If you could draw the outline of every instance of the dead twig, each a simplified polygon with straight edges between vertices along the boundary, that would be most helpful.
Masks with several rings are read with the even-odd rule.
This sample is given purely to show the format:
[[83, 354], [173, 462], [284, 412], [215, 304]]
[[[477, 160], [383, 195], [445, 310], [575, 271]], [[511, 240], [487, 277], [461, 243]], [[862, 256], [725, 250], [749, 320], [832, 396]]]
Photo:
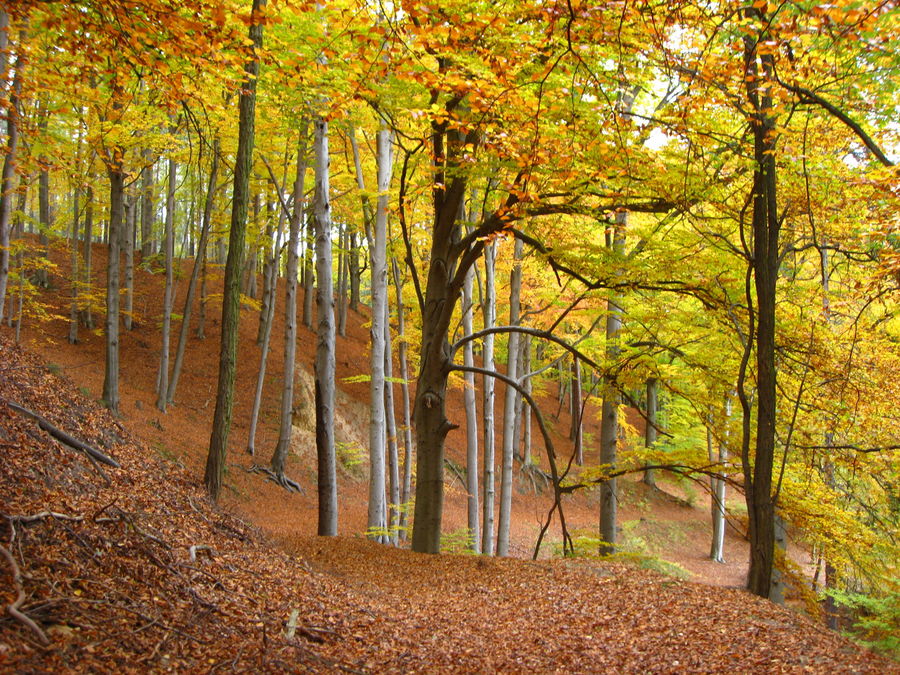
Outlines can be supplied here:
[[17, 597], [15, 601], [7, 606], [7, 612], [14, 618], [29, 628], [35, 635], [41, 644], [45, 646], [50, 644], [48, 637], [40, 627], [29, 617], [18, 609], [25, 599], [25, 594], [21, 578], [21, 572], [14, 558], [8, 549], [0, 544], [0, 552], [6, 559], [12, 569], [14, 587], [17, 592]]
[[206, 545], [193, 545], [189, 547], [189, 553], [191, 562], [196, 562], [197, 557], [197, 553], [201, 551], [206, 551], [208, 556], [211, 558], [214, 556], [215, 551], [210, 546]]
[[23, 524], [25, 525], [48, 518], [53, 518], [57, 520], [82, 521], [84, 516], [75, 516], [49, 511], [45, 511], [32, 515], [6, 515], [5, 517], [9, 522], [11, 531], [10, 544], [12, 544], [16, 537], [15, 523]]

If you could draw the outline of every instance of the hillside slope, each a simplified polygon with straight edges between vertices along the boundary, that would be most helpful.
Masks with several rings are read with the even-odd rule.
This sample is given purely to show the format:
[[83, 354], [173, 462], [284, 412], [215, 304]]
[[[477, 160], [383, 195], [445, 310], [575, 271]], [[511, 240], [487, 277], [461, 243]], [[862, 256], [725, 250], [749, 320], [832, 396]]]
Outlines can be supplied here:
[[[0, 620], [0, 670], [7, 672], [535, 672], [900, 672], [898, 665], [864, 651], [798, 615], [740, 591], [694, 584], [614, 565], [565, 561], [490, 560], [465, 556], [425, 556], [349, 538], [286, 537], [279, 548], [267, 543], [259, 532], [206, 502], [193, 474], [154, 453], [123, 425], [2, 335], [0, 339], [0, 439], [6, 460], [0, 465], [0, 563], [0, 604], [22, 611], [18, 618], [7, 610]], [[20, 405], [118, 461], [120, 468], [101, 465], [51, 437], [9, 403]]]

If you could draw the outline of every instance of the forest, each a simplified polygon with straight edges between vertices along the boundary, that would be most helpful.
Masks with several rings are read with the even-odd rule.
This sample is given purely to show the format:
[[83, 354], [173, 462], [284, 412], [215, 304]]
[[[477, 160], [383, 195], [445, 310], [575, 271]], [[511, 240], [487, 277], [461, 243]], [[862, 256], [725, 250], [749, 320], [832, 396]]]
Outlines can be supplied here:
[[[900, 126], [900, 6], [893, 1], [771, 2], [512, 0], [298, 1], [0, 0], [0, 321], [10, 339], [58, 332], [77, 351], [94, 339], [103, 345], [101, 402], [116, 419], [128, 420], [120, 389], [139, 367], [121, 356], [129, 333], [152, 331], [153, 404], [160, 415], [189, 404], [190, 380], [201, 372], [196, 343], [216, 341], [214, 387], [198, 424], [209, 430], [204, 465], [192, 476], [212, 503], [220, 501], [237, 457], [253, 456], [249, 470], [278, 485], [282, 497], [313, 490], [318, 536], [339, 534], [348, 451], [364, 466], [366, 525], [360, 534], [377, 543], [435, 555], [454, 547], [486, 558], [515, 555], [515, 507], [526, 487], [540, 498], [539, 526], [528, 543], [530, 556], [616, 561], [627, 553], [619, 510], [623, 485], [693, 485], [710, 503], [709, 559], [721, 562], [728, 528], [747, 538], [747, 591], [778, 603], [799, 595], [809, 616], [894, 656], [900, 649], [900, 387], [900, 218]], [[348, 387], [366, 392], [364, 443], [349, 449], [336, 431]], [[455, 484], [464, 491], [466, 527], [449, 531], [444, 499]], [[568, 527], [567, 509], [589, 498], [597, 508], [592, 529]], [[360, 324], [367, 331], [364, 351], [341, 352], [338, 339]], [[234, 427], [236, 389], [250, 404], [248, 429]], [[804, 570], [785, 550], [788, 537], [814, 562]], [[15, 517], [6, 514], [11, 535], [1, 552], [12, 562]], [[308, 453], [295, 442], [300, 424], [309, 425]], [[350, 358], [365, 365], [343, 376]], [[277, 378], [277, 401], [264, 393]]]

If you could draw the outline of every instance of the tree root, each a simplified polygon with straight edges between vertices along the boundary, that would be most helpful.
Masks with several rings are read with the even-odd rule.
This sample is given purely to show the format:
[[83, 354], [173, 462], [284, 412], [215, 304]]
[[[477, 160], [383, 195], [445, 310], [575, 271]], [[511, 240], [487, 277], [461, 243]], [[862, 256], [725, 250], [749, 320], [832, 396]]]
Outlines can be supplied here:
[[41, 644], [45, 646], [50, 645], [50, 640], [41, 628], [29, 617], [19, 609], [26, 596], [22, 585], [21, 576], [21, 572], [12, 555], [6, 547], [0, 545], [0, 552], [6, 559], [12, 569], [13, 575], [13, 584], [17, 593], [17, 597], [15, 601], [7, 606], [7, 612], [14, 618], [29, 628], [35, 635]]
[[267, 479], [277, 484], [288, 491], [305, 495], [303, 488], [295, 481], [283, 474], [278, 474], [268, 467], [256, 464], [254, 464], [244, 470], [250, 473], [258, 473], [265, 474]]
[[520, 468], [521, 473], [525, 475], [530, 481], [535, 493], [540, 494], [551, 484], [551, 476], [536, 465], [530, 463], [528, 464], [523, 464]]

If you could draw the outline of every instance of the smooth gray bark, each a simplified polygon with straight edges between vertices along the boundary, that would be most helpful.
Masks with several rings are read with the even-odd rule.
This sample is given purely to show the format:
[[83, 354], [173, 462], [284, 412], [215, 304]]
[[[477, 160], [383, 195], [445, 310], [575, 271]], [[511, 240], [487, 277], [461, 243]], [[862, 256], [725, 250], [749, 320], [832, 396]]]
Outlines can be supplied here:
[[[483, 417], [484, 421], [483, 446], [483, 493], [482, 553], [489, 556], [494, 554], [495, 496], [495, 448], [494, 425], [494, 407], [495, 389], [493, 377], [483, 376]], [[484, 245], [484, 263], [485, 271], [483, 303], [482, 304], [484, 329], [493, 328], [496, 322], [496, 302], [494, 276], [496, 248], [494, 243]], [[494, 371], [494, 334], [488, 334], [483, 340], [483, 368], [488, 371]]]
[[105, 337], [105, 366], [102, 399], [107, 408], [114, 414], [118, 416], [120, 403], [119, 388], [119, 368], [120, 248], [120, 238], [119, 234], [124, 222], [124, 185], [126, 177], [121, 158], [122, 149], [115, 149], [114, 156], [107, 167], [110, 186], [110, 202], [106, 302]]
[[[481, 553], [479, 500], [478, 461], [478, 418], [476, 406], [475, 375], [473, 371], [464, 372], [464, 405], [466, 418], [467, 460], [466, 465], [467, 487], [467, 520], [472, 548], [475, 553]], [[462, 328], [464, 336], [472, 335], [473, 329], [473, 281], [475, 276], [473, 267], [467, 273], [464, 282], [462, 300]], [[463, 364], [468, 368], [474, 367], [474, 343], [468, 340], [463, 347]]]
[[[3, 320], [9, 275], [10, 253], [10, 230], [12, 198], [14, 184], [19, 136], [19, 102], [22, 86], [22, 76], [26, 63], [26, 56], [20, 52], [17, 57], [14, 78], [9, 93], [9, 102], [7, 118], [7, 128], [6, 151], [0, 181], [0, 321]], [[1, 11], [0, 16], [8, 21], [7, 11]], [[11, 317], [13, 312], [11, 307], [9, 313]], [[1, 31], [5, 36], [7, 31]]]
[[[505, 388], [504, 404], [503, 435], [499, 518], [498, 522], [497, 555], [506, 557], [509, 552], [509, 534], [511, 517], [513, 486], [513, 467], [516, 445], [517, 391], [508, 384]], [[516, 238], [514, 246], [514, 261], [510, 276], [510, 293], [509, 326], [516, 326], [519, 322], [521, 290], [521, 260], [523, 252], [523, 242]], [[507, 377], [514, 381], [518, 381], [518, 369], [520, 334], [512, 331], [508, 336], [507, 365]]]
[[163, 302], [162, 338], [158, 382], [156, 407], [161, 411], [165, 412], [168, 399], [171, 320], [173, 305], [174, 281], [174, 226], [175, 194], [177, 183], [177, 166], [173, 157], [168, 160], [168, 180], [166, 198], [166, 208], [164, 240], [165, 272], [165, 282]]
[[304, 186], [308, 160], [307, 153], [308, 121], [304, 120], [299, 136], [296, 174], [293, 189], [293, 210], [290, 221], [286, 269], [284, 355], [283, 382], [280, 413], [279, 438], [271, 462], [271, 469], [279, 479], [284, 477], [286, 459], [291, 443], [293, 413], [294, 381], [296, 362], [297, 318], [297, 282], [300, 237], [304, 219], [305, 204], [304, 197]]
[[136, 227], [136, 215], [137, 203], [134, 197], [129, 196], [126, 200], [124, 227], [121, 245], [124, 249], [124, 284], [125, 288], [124, 299], [123, 324], [126, 330], [132, 330], [134, 322], [134, 238]]
[[336, 536], [338, 527], [338, 513], [335, 442], [334, 433], [335, 373], [335, 343], [334, 298], [332, 272], [332, 229], [329, 179], [328, 122], [319, 116], [315, 121], [315, 147], [316, 169], [314, 208], [316, 264], [316, 302], [318, 318], [315, 370], [316, 440], [318, 467], [318, 535]]
[[376, 140], [377, 180], [378, 193], [370, 244], [371, 286], [371, 371], [370, 390], [371, 402], [369, 435], [370, 453], [370, 463], [368, 521], [369, 536], [381, 542], [387, 542], [387, 510], [385, 500], [385, 450], [386, 446], [385, 395], [385, 380], [387, 296], [387, 275], [386, 254], [387, 224], [391, 175], [391, 136], [386, 123], [382, 121]]
[[399, 263], [392, 256], [392, 266], [398, 316], [398, 360], [400, 371], [402, 405], [403, 411], [403, 423], [402, 427], [404, 446], [403, 477], [401, 489], [398, 525], [400, 538], [405, 540], [406, 532], [407, 511], [411, 496], [412, 461], [413, 451], [410, 398], [409, 387], [409, 372], [405, 326], [405, 308], [402, 295], [402, 282]]

